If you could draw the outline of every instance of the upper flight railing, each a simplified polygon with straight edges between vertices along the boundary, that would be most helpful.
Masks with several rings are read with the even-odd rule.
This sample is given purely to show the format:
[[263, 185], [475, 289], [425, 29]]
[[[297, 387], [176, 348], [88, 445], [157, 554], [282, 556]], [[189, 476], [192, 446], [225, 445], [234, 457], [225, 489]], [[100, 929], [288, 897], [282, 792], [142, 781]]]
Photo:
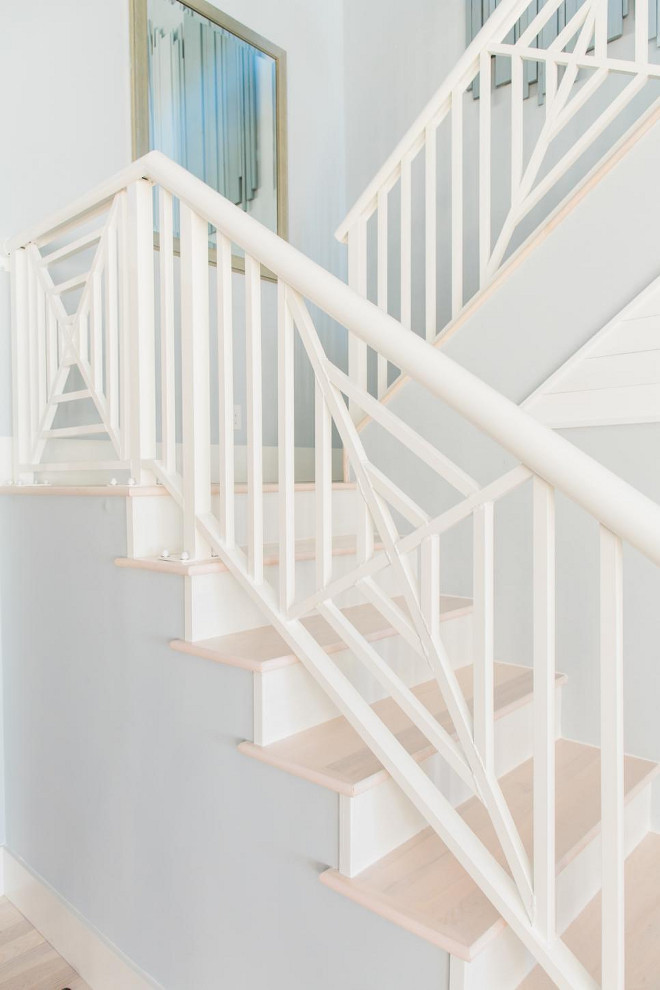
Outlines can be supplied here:
[[[192, 560], [217, 554], [552, 979], [565, 990], [592, 990], [597, 986], [555, 930], [555, 489], [575, 501], [600, 524], [602, 821], [603, 855], [603, 988], [624, 990], [623, 845], [622, 540], [660, 565], [660, 507], [466, 371], [179, 166], [154, 151], [56, 216], [11, 240], [16, 482], [52, 468], [42, 457], [52, 439], [84, 444], [93, 433], [104, 432], [117, 460], [139, 483], [159, 480], [182, 509], [183, 546]], [[526, 848], [499, 785], [494, 755], [495, 504], [527, 484], [533, 501], [534, 848]], [[319, 313], [402, 372], [521, 462], [501, 477], [483, 486], [331, 360], [318, 333]], [[301, 619], [315, 613], [324, 616], [377, 691], [393, 698], [459, 779], [486, 808], [503, 856], [493, 854], [372, 708], [362, 689], [317, 642]], [[472, 691], [465, 695], [444, 647], [439, 613], [440, 537], [468, 519], [472, 524], [474, 627]], [[303, 355], [313, 376], [315, 524], [313, 576], [301, 577], [296, 568], [296, 362]], [[417, 474], [411, 471], [404, 482], [375, 464], [349, 404], [454, 492], [449, 504], [423, 505]], [[339, 434], [357, 487], [353, 556], [335, 558], [332, 474], [333, 429]], [[416, 681], [399, 673], [374, 648], [341, 608], [364, 600], [374, 606], [398, 632], [414, 657]], [[275, 420], [279, 503], [277, 568], [268, 568], [264, 534], [264, 431]], [[241, 392], [246, 405], [246, 514], [244, 544], [239, 539], [235, 494], [234, 398]], [[425, 707], [412, 689], [422, 674], [436, 681], [450, 719], [449, 727]], [[53, 417], [80, 398], [92, 404], [97, 422], [53, 427]], [[245, 255], [245, 274], [231, 272], [237, 249]], [[57, 269], [84, 257], [86, 274]], [[66, 390], [66, 378], [75, 371], [85, 387]], [[154, 251], [155, 212], [158, 216], [159, 248]], [[263, 268], [275, 276], [277, 284], [260, 279]], [[175, 255], [174, 216], [181, 232]]]
[[[338, 239], [349, 244], [349, 285], [397, 317], [404, 326], [431, 341], [455, 321], [474, 294], [488, 285], [512, 254], [585, 175], [585, 166], [607, 153], [623, 125], [629, 125], [660, 90], [660, 64], [650, 61], [648, 0], [637, 0], [623, 37], [608, 46], [608, 0], [584, 0], [560, 29], [557, 17], [564, 0], [548, 0], [537, 12], [537, 0], [502, 0], [448, 76], [366, 188], [335, 233]], [[350, 356], [351, 374], [380, 398], [397, 376], [398, 368], [377, 357], [372, 372], [364, 345], [355, 343]], [[526, 66], [544, 66], [532, 76], [544, 80], [544, 106], [528, 99], [530, 84]], [[510, 85], [503, 86], [495, 63], [504, 61]]]

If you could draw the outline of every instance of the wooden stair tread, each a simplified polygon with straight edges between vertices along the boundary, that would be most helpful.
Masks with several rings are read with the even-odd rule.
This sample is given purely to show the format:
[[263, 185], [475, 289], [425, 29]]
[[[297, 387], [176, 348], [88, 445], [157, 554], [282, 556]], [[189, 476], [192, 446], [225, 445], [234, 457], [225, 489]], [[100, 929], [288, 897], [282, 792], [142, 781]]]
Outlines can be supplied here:
[[[625, 987], [629, 990], [650, 990], [660, 987], [660, 834], [650, 832], [626, 859], [625, 886], [626, 958]], [[563, 939], [571, 950], [576, 954], [600, 986], [601, 978], [601, 898], [599, 893], [565, 931]], [[555, 987], [554, 983], [538, 966], [519, 986], [519, 990], [544, 990]]]
[[[191, 576], [224, 572], [228, 569], [219, 558], [213, 557], [205, 560], [183, 561], [176, 556], [165, 558], [158, 557], [131, 558], [127, 557], [116, 558], [114, 562], [119, 567], [154, 571], [182, 576]], [[355, 535], [341, 535], [333, 538], [332, 545], [332, 556], [346, 556], [356, 554], [357, 544]], [[316, 542], [314, 538], [306, 538], [295, 542], [295, 561], [315, 560], [316, 555]], [[276, 566], [279, 562], [279, 543], [264, 544], [264, 566]], [[382, 549], [382, 543], [375, 543], [375, 549]]]
[[[320, 878], [329, 887], [435, 944], [467, 960], [473, 959], [506, 923], [432, 829], [426, 829], [351, 880], [334, 870], [325, 871]], [[561, 739], [556, 744], [557, 872], [561, 871], [600, 830], [600, 751], [595, 747]], [[528, 854], [532, 854], [532, 827], [533, 761], [529, 760], [500, 779], [502, 789]], [[457, 810], [501, 864], [504, 858], [488, 815], [478, 799], [472, 798]], [[657, 765], [634, 757], [625, 757], [626, 801], [657, 772]]]
[[[261, 673], [299, 662], [297, 657], [271, 624], [235, 633], [194, 642], [175, 640], [170, 644], [175, 650]], [[341, 609], [344, 614], [367, 640], [374, 641], [396, 635], [395, 630], [372, 604], [366, 603]], [[301, 620], [308, 630], [328, 654], [342, 650], [346, 647], [328, 622], [318, 614]], [[471, 612], [472, 604], [470, 599], [457, 596], [443, 595], [440, 599], [440, 620], [447, 620]], [[405, 604], [402, 598], [396, 598], [395, 602], [406, 612]]]
[[[343, 715], [264, 747], [249, 742], [239, 744], [240, 752], [343, 794], [356, 795], [385, 780], [389, 775], [372, 752]], [[532, 671], [528, 668], [498, 662], [495, 666], [495, 714], [499, 718], [530, 697], [532, 690]], [[391, 698], [384, 698], [371, 706], [416, 760], [420, 761], [433, 754], [434, 750], [426, 738]], [[415, 694], [446, 729], [452, 730], [451, 720], [437, 684], [434, 679], [412, 688]], [[455, 672], [469, 706], [472, 698], [472, 666], [465, 666]]]
[[[129, 485], [120, 482], [116, 485], [102, 484], [91, 485], [75, 484], [68, 485], [60, 484], [0, 484], [0, 495], [8, 494], [15, 495], [54, 495], [137, 497], [147, 496], [152, 497], [156, 496], [169, 497], [170, 493], [163, 485]], [[332, 491], [353, 491], [357, 489], [356, 482], [332, 482]], [[297, 482], [294, 486], [294, 492], [314, 492], [315, 482]], [[276, 493], [280, 490], [277, 482], [265, 482], [262, 489], [265, 494]], [[246, 494], [248, 490], [247, 483], [237, 482], [234, 487], [236, 494]], [[212, 494], [219, 494], [221, 485], [212, 483], [211, 488]], [[86, 473], [85, 468], [81, 468], [82, 473]], [[54, 473], [54, 469], [48, 473]]]

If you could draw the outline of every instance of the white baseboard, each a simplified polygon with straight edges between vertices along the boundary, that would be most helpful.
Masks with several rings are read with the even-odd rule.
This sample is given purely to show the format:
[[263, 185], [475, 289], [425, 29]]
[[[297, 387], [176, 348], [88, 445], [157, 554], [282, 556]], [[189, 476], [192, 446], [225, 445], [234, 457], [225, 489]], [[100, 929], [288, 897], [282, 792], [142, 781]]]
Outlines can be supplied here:
[[91, 990], [161, 990], [162, 987], [137, 968], [115, 947], [81, 917], [78, 912], [47, 884], [7, 850], [3, 849], [0, 856], [0, 873], [4, 880], [4, 893], [11, 902], [90, 986]]

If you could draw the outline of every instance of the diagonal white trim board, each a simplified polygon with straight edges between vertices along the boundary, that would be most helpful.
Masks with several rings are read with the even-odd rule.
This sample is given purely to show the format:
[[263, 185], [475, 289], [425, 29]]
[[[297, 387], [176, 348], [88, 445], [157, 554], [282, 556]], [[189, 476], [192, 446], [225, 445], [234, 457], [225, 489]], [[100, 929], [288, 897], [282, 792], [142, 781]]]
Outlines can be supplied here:
[[161, 986], [141, 971], [114, 946], [80, 916], [76, 910], [14, 855], [5, 848], [0, 851], [0, 876], [4, 875], [4, 893], [11, 902], [90, 986], [91, 990], [164, 990]]

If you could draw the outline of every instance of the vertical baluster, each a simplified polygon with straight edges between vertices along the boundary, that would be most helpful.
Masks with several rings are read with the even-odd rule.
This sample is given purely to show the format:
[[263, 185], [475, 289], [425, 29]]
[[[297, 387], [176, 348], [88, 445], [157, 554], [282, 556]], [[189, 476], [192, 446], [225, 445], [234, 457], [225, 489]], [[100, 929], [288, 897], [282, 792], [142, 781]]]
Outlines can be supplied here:
[[440, 602], [440, 569], [439, 565], [440, 537], [435, 535], [424, 540], [421, 546], [420, 570], [421, 578], [420, 585], [422, 613], [428, 629], [433, 639], [436, 640], [439, 636]]
[[102, 297], [102, 272], [96, 271], [92, 276], [91, 307], [91, 365], [93, 386], [100, 399], [103, 392], [103, 324]]
[[174, 308], [173, 207], [172, 195], [161, 186], [158, 191], [159, 203], [159, 240], [160, 318], [161, 381], [161, 459], [166, 472], [171, 476], [176, 473], [176, 404], [175, 371]]
[[649, 36], [649, 9], [648, 0], [635, 0], [635, 60], [638, 66], [646, 65], [649, 60], [648, 56]]
[[46, 314], [46, 300], [45, 291], [39, 279], [37, 279], [37, 304], [36, 309], [37, 325], [36, 329], [37, 345], [38, 387], [38, 406], [40, 423], [48, 398], [47, 373], [47, 337]]
[[29, 364], [27, 255], [24, 249], [13, 251], [10, 257], [11, 285], [12, 377], [13, 433], [12, 455], [13, 461], [13, 478], [18, 481], [20, 474], [20, 465], [28, 463], [30, 459], [30, 384]]
[[548, 121], [553, 111], [553, 105], [557, 94], [558, 72], [558, 63], [550, 59], [546, 61], [546, 93], [545, 97], [546, 107], [546, 119]]
[[437, 330], [437, 166], [437, 128], [428, 125], [425, 134], [425, 296], [426, 318], [426, 340], [431, 341], [435, 338]]
[[246, 364], [247, 386], [246, 390], [247, 422], [248, 548], [248, 571], [258, 584], [263, 581], [263, 545], [262, 408], [261, 315], [261, 298], [260, 265], [253, 258], [246, 256], [245, 264], [246, 318]]
[[295, 592], [295, 509], [294, 503], [295, 437], [294, 367], [294, 327], [288, 304], [286, 284], [279, 280], [278, 285], [278, 467], [279, 523], [279, 578], [280, 608], [286, 614], [294, 600]]
[[400, 226], [401, 230], [400, 237], [401, 252], [400, 263], [400, 322], [406, 328], [410, 329], [412, 325], [412, 163], [410, 157], [406, 155], [401, 162], [400, 193]]
[[58, 369], [58, 326], [57, 319], [49, 300], [47, 300], [47, 311], [46, 315], [47, 325], [47, 389], [49, 396], [53, 389]]
[[106, 389], [108, 404], [108, 416], [111, 427], [116, 431], [119, 421], [119, 333], [118, 325], [119, 315], [118, 280], [117, 212], [115, 204], [107, 233], [106, 260], [106, 358], [107, 365], [106, 374]]
[[522, 176], [523, 164], [523, 64], [521, 56], [511, 55], [511, 209], [515, 207], [518, 198]]
[[153, 235], [153, 204], [151, 183], [141, 178], [128, 187], [128, 222], [127, 226], [129, 299], [128, 322], [124, 329], [130, 353], [126, 364], [130, 385], [130, 413], [127, 423], [129, 433], [129, 454], [132, 475], [139, 482], [145, 483], [152, 480], [152, 472], [145, 466], [156, 457], [154, 283]]
[[126, 190], [118, 193], [118, 250], [120, 306], [119, 335], [120, 385], [120, 428], [121, 458], [126, 461], [130, 458], [133, 435], [133, 428], [130, 415], [133, 384], [131, 361], [134, 348], [131, 338], [131, 267], [129, 225], [128, 196]]
[[[607, 58], [609, 6], [608, 0], [593, 0], [593, 7], [595, 14], [594, 49], [594, 53], [597, 58]], [[585, 45], [583, 51], [587, 51], [587, 45]]]
[[30, 405], [30, 434], [32, 446], [37, 438], [39, 420], [38, 363], [37, 309], [37, 287], [36, 274], [34, 270], [32, 259], [28, 259], [28, 331], [29, 353], [29, 375], [30, 385], [28, 394]]
[[235, 542], [234, 464], [233, 387], [233, 324], [232, 301], [232, 262], [230, 241], [218, 231], [217, 236], [217, 290], [218, 346], [219, 416], [219, 475], [220, 531], [226, 547], [233, 547]]
[[621, 540], [608, 530], [600, 526], [600, 631], [601, 705], [601, 808], [602, 830], [602, 956], [603, 990], [623, 990], [625, 979], [624, 925], [624, 756], [623, 713], [623, 626], [622, 549]]
[[[74, 325], [69, 324], [69, 329], [72, 335], [74, 346], [76, 346], [82, 361], [88, 365], [90, 362], [90, 345], [89, 316], [89, 306], [87, 305], [79, 315]], [[67, 364], [71, 364], [71, 359], [70, 348], [65, 347], [63, 357]]]
[[209, 547], [197, 531], [197, 519], [209, 514], [211, 509], [209, 361], [208, 270], [208, 228], [206, 222], [182, 202], [180, 223], [181, 235], [181, 322], [183, 457], [184, 545], [193, 560], [209, 556]]
[[[388, 311], [388, 192], [382, 189], [378, 192], [377, 203], [377, 304], [384, 312]], [[388, 361], [382, 354], [377, 353], [377, 394], [380, 398], [387, 389]]]
[[555, 628], [555, 518], [554, 491], [545, 481], [535, 476], [533, 484], [533, 548], [534, 698], [534, 800], [534, 886], [537, 908], [537, 924], [546, 940], [554, 937], [555, 923]]
[[[367, 296], [367, 230], [365, 218], [360, 218], [348, 233], [348, 262], [349, 284], [359, 295]], [[350, 378], [366, 391], [367, 387], [367, 345], [353, 335], [349, 335], [348, 370]], [[361, 417], [361, 411], [353, 404], [349, 403], [349, 407], [352, 417], [356, 421]]]
[[324, 587], [331, 579], [332, 570], [332, 419], [317, 380], [315, 386], [315, 523], [316, 551], [316, 578], [318, 588]]
[[482, 51], [480, 58], [479, 128], [479, 245], [480, 287], [485, 286], [491, 250], [491, 129], [492, 107], [491, 56], [488, 51]]
[[474, 510], [473, 519], [473, 559], [474, 667], [474, 736], [476, 746], [487, 772], [493, 772], [494, 727], [494, 653], [494, 509], [492, 503], [485, 503]]
[[460, 311], [463, 305], [463, 212], [464, 204], [463, 181], [463, 92], [455, 89], [452, 93], [451, 108], [451, 231], [452, 255], [451, 267], [452, 271], [452, 316], [455, 317]]

